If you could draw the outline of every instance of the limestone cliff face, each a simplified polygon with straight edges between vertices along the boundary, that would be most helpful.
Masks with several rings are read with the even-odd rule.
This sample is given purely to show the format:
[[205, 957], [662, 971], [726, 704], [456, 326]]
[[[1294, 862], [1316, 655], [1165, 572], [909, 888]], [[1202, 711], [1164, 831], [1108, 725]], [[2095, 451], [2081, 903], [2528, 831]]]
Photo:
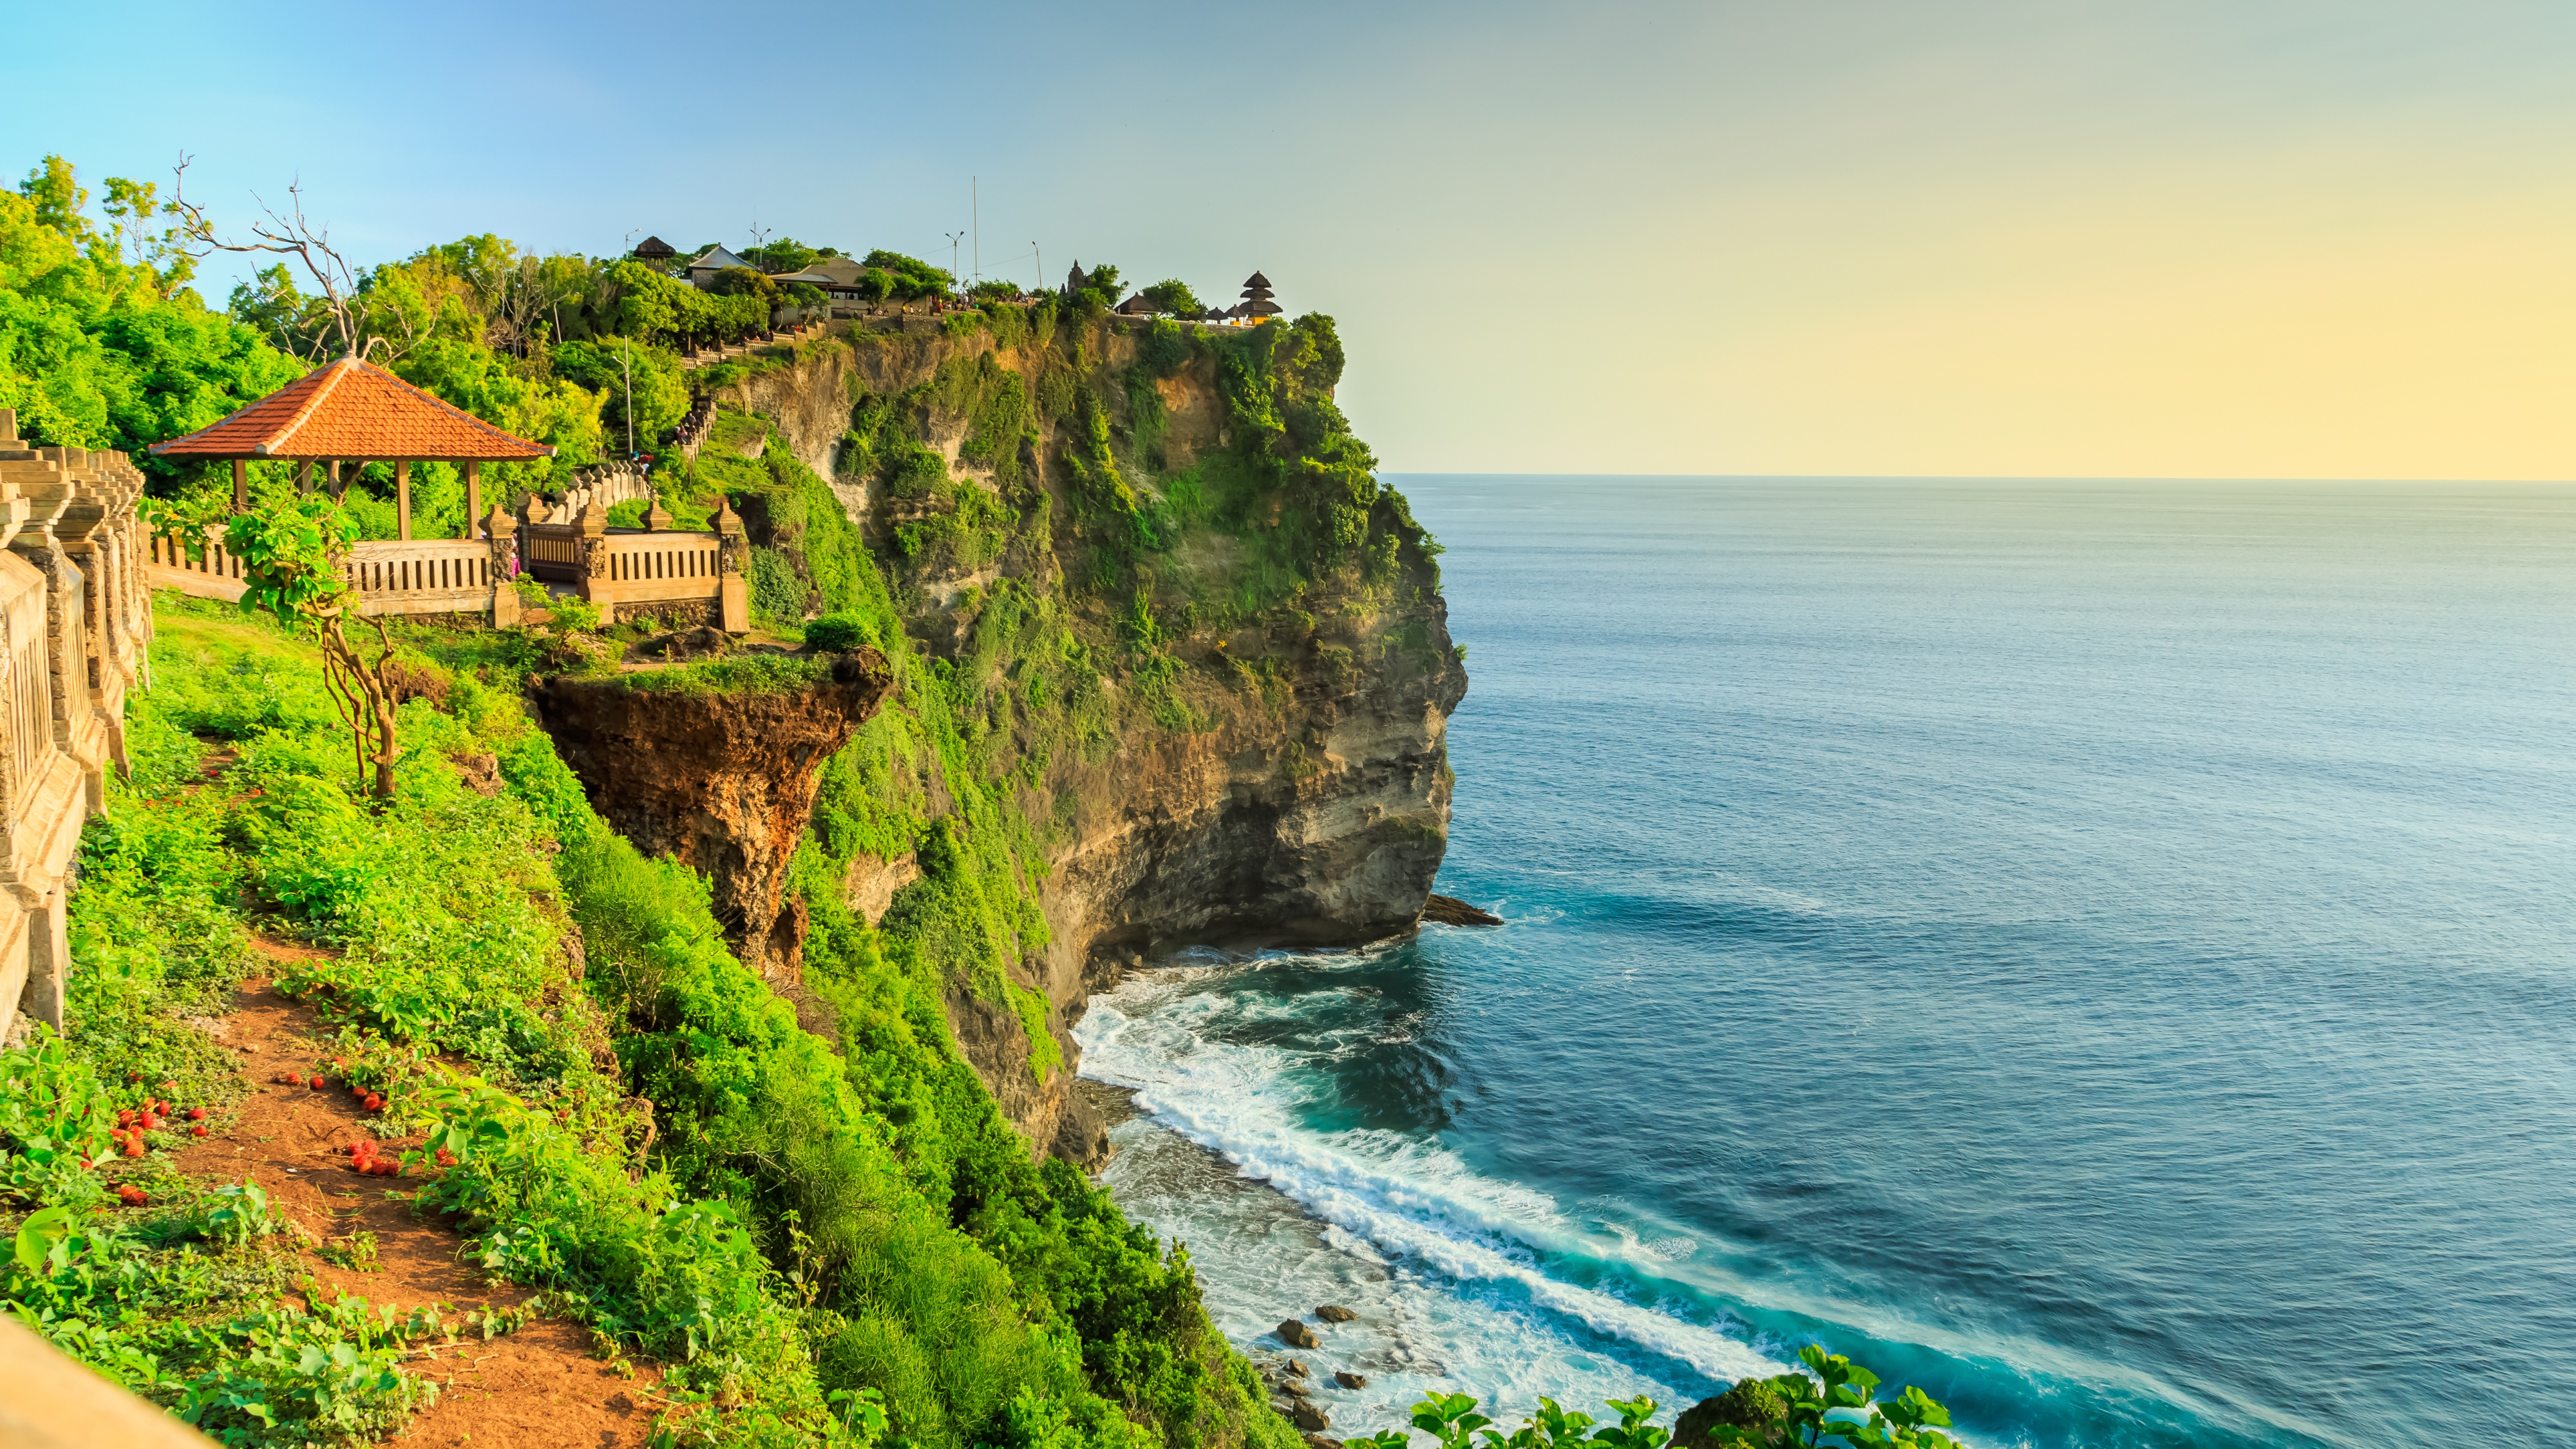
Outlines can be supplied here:
[[[1409, 555], [1392, 576], [1316, 583], [1246, 625], [1167, 619], [1165, 646], [1183, 669], [1191, 729], [1160, 728], [1128, 716], [1107, 750], [1054, 756], [1026, 789], [1053, 829], [1041, 896], [1052, 942], [1021, 957], [1016, 985], [1045, 994], [1048, 1026], [1070, 1066], [1078, 1057], [1068, 1034], [1090, 995], [1142, 956], [1188, 944], [1349, 946], [1414, 928], [1445, 849], [1451, 785], [1444, 725], [1467, 688], [1429, 558]], [[1052, 355], [1037, 346], [1003, 347], [992, 335], [913, 331], [829, 345], [735, 386], [722, 401], [772, 418], [784, 443], [827, 480], [880, 559], [895, 560], [892, 532], [920, 514], [870, 473], [843, 471], [840, 444], [858, 398], [901, 394], [967, 367], [1018, 372], [1030, 397], [1045, 396]], [[1077, 467], [1063, 462], [1074, 422], [1040, 413], [1017, 455], [1013, 487], [1043, 489], [1053, 506], [1053, 540], [1020, 541], [974, 567], [892, 564], [909, 634], [935, 657], [959, 653], [975, 600], [1006, 578], [1086, 612], [1089, 637], [1118, 639], [1110, 604], [1066, 587], [1065, 572], [1086, 546]], [[961, 989], [948, 1000], [954, 1033], [1005, 1111], [1036, 1148], [1087, 1161], [1102, 1150], [1102, 1134], [1064, 1072], [1036, 1081], [1020, 1017]], [[1232, 443], [1215, 360], [1204, 351], [1154, 383], [1146, 420], [1130, 392], [1105, 396], [1111, 448], [1143, 494]], [[1247, 534], [1281, 527], [1277, 502], [1186, 544], [1168, 566], [1221, 589], [1256, 566]], [[937, 451], [955, 476], [999, 493], [993, 449], [969, 447], [974, 419], [928, 402], [904, 419], [912, 439]], [[849, 903], [873, 921], [919, 869], [909, 856], [857, 859], [846, 882]], [[1081, 340], [1093, 376], [1120, 374], [1138, 354], [1139, 336], [1114, 318]], [[755, 517], [754, 543], [794, 548], [793, 540], [764, 538]]]
[[646, 854], [670, 856], [711, 876], [715, 913], [747, 964], [773, 975], [794, 970], [805, 923], [780, 903], [786, 871], [812, 808], [819, 769], [881, 705], [892, 683], [884, 657], [870, 648], [836, 658], [825, 680], [808, 689], [769, 693], [692, 693], [639, 691], [620, 679], [553, 678], [534, 694], [539, 716], [598, 813]]

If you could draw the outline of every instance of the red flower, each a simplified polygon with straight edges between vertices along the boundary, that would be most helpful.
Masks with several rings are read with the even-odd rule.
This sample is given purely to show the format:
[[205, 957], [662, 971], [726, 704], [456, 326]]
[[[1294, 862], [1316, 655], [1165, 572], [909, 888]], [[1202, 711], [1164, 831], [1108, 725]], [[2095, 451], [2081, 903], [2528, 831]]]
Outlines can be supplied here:
[[192, 1121], [203, 1121], [209, 1116], [208, 1109], [201, 1107], [193, 1107], [188, 1110], [187, 1116]]
[[320, 1091], [326, 1088], [326, 1079], [322, 1076], [317, 1074], [309, 1078], [308, 1085], [311, 1090]]
[[208, 1129], [201, 1123], [190, 1128], [190, 1136], [201, 1139], [208, 1136]]

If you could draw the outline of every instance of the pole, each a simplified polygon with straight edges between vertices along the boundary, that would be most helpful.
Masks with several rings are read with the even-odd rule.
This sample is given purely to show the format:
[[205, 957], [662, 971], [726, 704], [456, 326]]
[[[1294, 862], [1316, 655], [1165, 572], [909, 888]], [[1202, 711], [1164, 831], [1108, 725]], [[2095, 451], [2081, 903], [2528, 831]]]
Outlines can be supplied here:
[[1038, 243], [1033, 240], [1032, 245], [1037, 261], [1039, 272], [1037, 292], [1045, 290], [1047, 283], [1047, 276], [1043, 263], [1042, 251], [1039, 247]]
[[952, 243], [952, 264], [951, 271], [953, 285], [957, 279], [959, 243], [964, 233], [953, 232], [944, 234]]
[[973, 230], [974, 242], [974, 278], [980, 284], [980, 205], [979, 178], [970, 174], [970, 224]]

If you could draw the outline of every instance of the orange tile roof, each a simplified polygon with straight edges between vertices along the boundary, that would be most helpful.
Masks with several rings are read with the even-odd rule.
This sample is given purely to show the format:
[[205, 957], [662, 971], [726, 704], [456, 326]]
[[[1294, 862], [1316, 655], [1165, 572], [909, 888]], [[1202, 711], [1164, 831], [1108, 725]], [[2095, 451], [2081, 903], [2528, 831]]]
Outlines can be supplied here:
[[356, 358], [342, 358], [198, 431], [152, 446], [151, 453], [168, 458], [245, 458], [381, 460], [527, 460], [551, 456], [551, 447], [519, 438]]

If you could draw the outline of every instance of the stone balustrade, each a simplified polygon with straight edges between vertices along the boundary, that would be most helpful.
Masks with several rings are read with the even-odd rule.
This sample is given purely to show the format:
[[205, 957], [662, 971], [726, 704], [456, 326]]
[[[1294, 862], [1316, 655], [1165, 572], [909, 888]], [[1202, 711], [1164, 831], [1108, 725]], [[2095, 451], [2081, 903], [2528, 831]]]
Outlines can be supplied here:
[[523, 566], [532, 577], [551, 584], [569, 584], [578, 596], [599, 606], [604, 619], [613, 622], [652, 617], [673, 625], [705, 624], [738, 633], [748, 628], [747, 539], [740, 517], [722, 505], [712, 531], [673, 530], [671, 516], [657, 507], [647, 512], [641, 529], [609, 528], [604, 511], [596, 502], [559, 522], [542, 501], [531, 499], [521, 529]]
[[151, 635], [147, 537], [136, 510], [144, 478], [121, 452], [29, 446], [17, 437], [15, 412], [0, 408], [0, 608], [0, 689], [8, 699], [0, 720], [9, 737], [0, 754], [0, 1039], [13, 1032], [21, 1014], [61, 1027], [69, 962], [65, 907], [72, 862], [84, 820], [103, 809], [106, 771], [127, 769], [123, 710], [128, 689], [148, 686], [148, 646]]

